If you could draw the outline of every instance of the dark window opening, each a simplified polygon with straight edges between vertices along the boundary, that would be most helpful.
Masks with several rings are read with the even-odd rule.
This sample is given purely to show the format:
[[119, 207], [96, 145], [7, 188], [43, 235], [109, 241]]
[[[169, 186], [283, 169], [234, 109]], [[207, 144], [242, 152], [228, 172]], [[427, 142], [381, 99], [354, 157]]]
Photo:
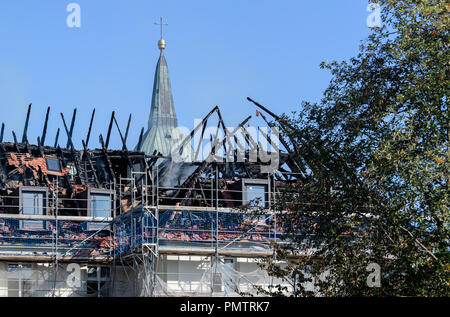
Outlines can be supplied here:
[[62, 172], [61, 165], [59, 159], [50, 158], [46, 158], [47, 170], [53, 172], [61, 173]]
[[88, 271], [87, 269], [88, 276], [86, 284], [86, 294], [99, 297], [104, 297], [108, 295], [108, 283], [110, 276], [110, 268], [101, 266], [88, 266]]

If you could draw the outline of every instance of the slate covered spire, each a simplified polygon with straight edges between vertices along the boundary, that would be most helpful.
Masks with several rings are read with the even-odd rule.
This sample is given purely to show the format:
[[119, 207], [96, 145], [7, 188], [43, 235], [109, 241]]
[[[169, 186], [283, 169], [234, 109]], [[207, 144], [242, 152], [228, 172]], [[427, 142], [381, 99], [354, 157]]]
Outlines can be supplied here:
[[[142, 144], [140, 150], [151, 156], [155, 150], [165, 156], [170, 156], [175, 144], [180, 141], [183, 137], [177, 128], [178, 122], [175, 110], [170, 80], [167, 63], [164, 55], [164, 51], [166, 44], [162, 37], [157, 44], [160, 50], [160, 56], [156, 68], [154, 80], [152, 101], [150, 115], [148, 123], [148, 129], [144, 135]], [[190, 146], [187, 150], [191, 150]]]

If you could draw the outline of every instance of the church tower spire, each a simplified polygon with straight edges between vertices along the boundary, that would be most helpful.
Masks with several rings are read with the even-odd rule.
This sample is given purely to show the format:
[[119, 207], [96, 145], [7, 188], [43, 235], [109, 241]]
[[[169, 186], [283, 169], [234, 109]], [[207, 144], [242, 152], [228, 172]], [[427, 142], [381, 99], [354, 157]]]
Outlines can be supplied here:
[[156, 68], [154, 80], [152, 99], [149, 119], [148, 124], [148, 128], [144, 136], [141, 148], [139, 149], [149, 155], [153, 155], [155, 151], [160, 153], [164, 156], [170, 157], [175, 144], [183, 137], [178, 130], [178, 122], [175, 110], [167, 63], [163, 52], [166, 47], [166, 43], [163, 37], [163, 27], [169, 25], [163, 22], [162, 16], [160, 22], [154, 24], [161, 25], [161, 38], [157, 44], [161, 52]]

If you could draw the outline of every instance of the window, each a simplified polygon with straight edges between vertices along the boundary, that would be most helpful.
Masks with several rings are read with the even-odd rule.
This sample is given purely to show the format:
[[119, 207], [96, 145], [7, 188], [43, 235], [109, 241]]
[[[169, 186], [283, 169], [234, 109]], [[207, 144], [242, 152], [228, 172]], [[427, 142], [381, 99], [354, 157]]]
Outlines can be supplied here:
[[92, 295], [100, 297], [108, 296], [107, 285], [108, 280], [109, 282], [110, 272], [110, 268], [102, 266], [88, 266], [87, 271], [88, 275], [87, 280], [87, 287], [86, 292], [88, 295]]
[[[266, 186], [264, 185], [252, 185], [248, 184], [247, 186], [246, 184], [246, 200], [247, 202], [254, 201], [257, 207], [265, 207], [266, 203], [266, 198], [265, 200], [266, 194]], [[256, 200], [258, 200], [258, 203], [256, 203]]]
[[[25, 187], [20, 188], [20, 198], [21, 214], [26, 215], [46, 215], [46, 189], [39, 188]], [[28, 220], [20, 220], [20, 229], [44, 229], [44, 221]]]
[[91, 217], [102, 218], [109, 218], [111, 215], [111, 198], [109, 194], [101, 194], [93, 193], [95, 194], [91, 194], [90, 205], [90, 215]]
[[32, 266], [29, 264], [8, 264], [8, 274], [7, 272], [8, 279], [8, 297], [32, 297]]
[[242, 195], [243, 204], [248, 204], [252, 201], [252, 207], [257, 208], [269, 208], [269, 200], [270, 184], [269, 180], [265, 179], [242, 179], [242, 187], [243, 197]]
[[[96, 218], [111, 218], [112, 201], [111, 192], [106, 190], [91, 190], [89, 194], [89, 216]], [[102, 222], [100, 223], [90, 223], [89, 230], [98, 230], [103, 228], [107, 226], [109, 222]]]
[[234, 259], [230, 258], [226, 258], [225, 260], [224, 258], [224, 262], [225, 266], [226, 266], [234, 270]]
[[55, 172], [60, 173], [62, 172], [61, 167], [61, 165], [59, 159], [53, 158], [46, 158], [46, 160], [47, 170], [51, 172]]

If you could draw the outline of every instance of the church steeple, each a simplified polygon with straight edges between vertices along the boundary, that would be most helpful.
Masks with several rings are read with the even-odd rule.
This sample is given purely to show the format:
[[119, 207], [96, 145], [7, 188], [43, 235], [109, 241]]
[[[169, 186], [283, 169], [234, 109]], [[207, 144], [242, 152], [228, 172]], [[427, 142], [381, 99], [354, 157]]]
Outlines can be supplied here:
[[161, 25], [161, 38], [157, 44], [161, 52], [156, 68], [154, 80], [152, 100], [147, 132], [145, 133], [140, 150], [151, 156], [156, 151], [165, 156], [170, 156], [175, 144], [183, 137], [177, 128], [178, 122], [174, 105], [172, 92], [167, 63], [163, 52], [166, 47], [166, 44], [163, 38], [162, 27], [169, 24], [163, 22], [161, 17], [161, 22], [156, 24]]

